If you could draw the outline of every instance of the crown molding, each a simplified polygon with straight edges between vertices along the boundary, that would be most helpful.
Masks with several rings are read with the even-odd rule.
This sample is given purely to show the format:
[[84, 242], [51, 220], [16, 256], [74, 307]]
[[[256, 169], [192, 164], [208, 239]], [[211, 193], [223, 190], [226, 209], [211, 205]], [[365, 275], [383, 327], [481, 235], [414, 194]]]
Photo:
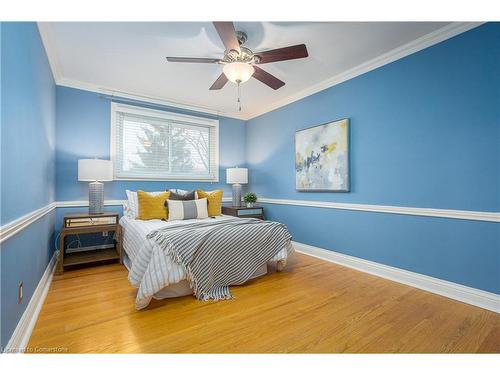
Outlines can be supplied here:
[[50, 22], [37, 22], [37, 26], [44, 46], [49, 63], [53, 76], [54, 80], [56, 83], [62, 79], [62, 75], [56, 47], [54, 44], [53, 30]]
[[249, 120], [299, 100], [356, 77], [400, 59], [448, 39], [482, 25], [485, 22], [454, 22], [450, 24], [385, 53], [323, 81], [298, 92], [288, 97], [273, 103], [261, 109], [250, 114], [247, 120]]
[[163, 106], [184, 109], [190, 111], [219, 116], [223, 116], [247, 121], [247, 117], [227, 113], [201, 106], [178, 102], [174, 100], [160, 97], [149, 96], [144, 94], [130, 91], [125, 91], [109, 87], [102, 87], [98, 85], [82, 81], [65, 78], [62, 73], [56, 47], [54, 41], [52, 26], [50, 22], [37, 22], [37, 26], [45, 49], [54, 80], [56, 85], [73, 88], [81, 90], [88, 91], [119, 98], [142, 102], [155, 104]]
[[218, 116], [222, 116], [234, 118], [242, 120], [247, 120], [242, 116], [237, 116], [197, 105], [188, 104], [165, 98], [150, 96], [135, 92], [129, 91], [124, 91], [114, 88], [106, 87], [102, 87], [98, 85], [82, 81], [65, 78], [62, 73], [56, 47], [54, 41], [52, 26], [50, 22], [37, 22], [38, 29], [45, 49], [56, 85], [68, 87], [86, 91], [94, 92], [114, 97], [136, 101], [161, 105], [162, 106], [184, 109], [190, 111]]
[[373, 70], [455, 36], [479, 26], [485, 22], [455, 22], [390, 51], [350, 69], [311, 86], [292, 95], [271, 104], [247, 115], [239, 115], [216, 110], [192, 104], [179, 102], [166, 98], [149, 96], [140, 92], [125, 91], [110, 87], [102, 87], [98, 85], [66, 78], [62, 74], [54, 42], [52, 27], [49, 22], [38, 22], [38, 26], [56, 84], [62, 86], [114, 96], [121, 98], [150, 103], [177, 108], [247, 121], [321, 91]]
[[233, 118], [241, 120], [246, 120], [246, 118], [242, 116], [237, 116], [205, 107], [178, 102], [173, 100], [159, 97], [149, 96], [140, 93], [128, 91], [122, 91], [118, 89], [101, 87], [101, 86], [93, 84], [65, 78], [59, 78], [56, 82], [57, 85], [67, 87], [98, 93], [119, 99], [131, 100], [131, 101], [155, 104], [167, 107], [182, 109], [189, 111], [216, 116], [221, 116]]
[[471, 211], [465, 210], [441, 209], [413, 207], [394, 206], [348, 203], [341, 203], [325, 201], [299, 200], [264, 198], [259, 198], [258, 203], [285, 205], [300, 206], [346, 210], [383, 213], [416, 216], [438, 217], [443, 218], [479, 221], [496, 222], [500, 222], [500, 212]]

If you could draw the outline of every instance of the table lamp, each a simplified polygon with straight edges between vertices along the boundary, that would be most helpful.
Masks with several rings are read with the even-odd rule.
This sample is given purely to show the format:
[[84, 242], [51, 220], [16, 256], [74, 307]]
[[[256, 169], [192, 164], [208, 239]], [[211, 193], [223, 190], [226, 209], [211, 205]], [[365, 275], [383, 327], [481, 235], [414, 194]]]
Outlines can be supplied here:
[[247, 168], [241, 168], [235, 167], [233, 168], [226, 168], [226, 181], [228, 184], [232, 184], [232, 207], [241, 207], [241, 184], [248, 184], [248, 172]]
[[99, 214], [104, 212], [104, 185], [102, 181], [113, 181], [113, 166], [112, 161], [108, 160], [94, 159], [80, 159], [78, 162], [78, 181], [90, 181], [89, 186], [89, 214]]

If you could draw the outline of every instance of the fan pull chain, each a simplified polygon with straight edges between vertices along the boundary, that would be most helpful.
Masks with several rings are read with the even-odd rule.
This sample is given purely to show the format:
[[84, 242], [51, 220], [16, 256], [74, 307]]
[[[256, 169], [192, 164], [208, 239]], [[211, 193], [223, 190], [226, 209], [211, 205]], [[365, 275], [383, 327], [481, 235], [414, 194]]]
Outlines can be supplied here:
[[240, 82], [238, 79], [237, 83], [238, 91], [237, 97], [238, 96], [237, 100], [238, 108], [238, 109], [241, 113], [241, 89]]

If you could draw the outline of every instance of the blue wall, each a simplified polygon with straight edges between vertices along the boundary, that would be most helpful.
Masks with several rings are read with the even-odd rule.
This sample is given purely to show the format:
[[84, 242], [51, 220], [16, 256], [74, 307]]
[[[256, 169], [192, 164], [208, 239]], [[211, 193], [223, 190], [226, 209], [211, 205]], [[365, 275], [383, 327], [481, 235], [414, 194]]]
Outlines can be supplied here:
[[[54, 201], [55, 193], [55, 120], [56, 98], [55, 85], [42, 42], [35, 23], [2, 23], [1, 40], [1, 213], [1, 225], [5, 224], [37, 209], [41, 208]], [[53, 250], [52, 242], [55, 214], [52, 212], [1, 244], [1, 346], [6, 345], [51, 258]], [[24, 285], [24, 298], [22, 304], [17, 303], [17, 284], [22, 281]]]
[[[109, 98], [98, 93], [65, 87], [57, 86], [56, 176], [56, 201], [81, 200], [88, 200], [88, 183], [77, 181], [77, 160], [83, 158], [110, 158], [110, 140], [111, 102]], [[105, 199], [126, 199], [125, 189], [135, 190], [140, 189], [148, 191], [160, 191], [169, 188], [177, 188], [186, 189], [203, 188], [210, 190], [220, 188], [224, 189], [226, 195], [230, 195], [230, 186], [225, 183], [225, 168], [245, 165], [245, 122], [240, 120], [181, 110], [173, 108], [145, 103], [128, 102], [115, 97], [114, 101], [168, 111], [219, 119], [219, 146], [220, 150], [219, 159], [220, 166], [218, 183], [163, 181], [114, 181], [105, 183]], [[55, 229], [57, 234], [62, 226], [64, 213], [85, 212], [88, 208], [78, 207], [70, 208], [60, 208], [56, 209]], [[122, 213], [122, 206], [106, 206], [107, 210]]]
[[[247, 165], [251, 171], [250, 188], [262, 197], [387, 205], [490, 211], [500, 211], [500, 43], [500, 23], [489, 23], [402, 59], [249, 121], [246, 128], [247, 144]], [[500, 292], [500, 226], [492, 223], [300, 207], [267, 205], [268, 216], [288, 225], [297, 241], [494, 292]], [[349, 118], [351, 126], [351, 193], [305, 193], [295, 191], [294, 160], [294, 135], [297, 130], [341, 118]]]
[[[125, 199], [125, 189], [162, 190], [168, 188], [224, 188], [229, 196], [229, 186], [225, 184], [225, 167], [248, 164], [250, 171], [250, 188], [264, 197], [488, 211], [500, 211], [500, 45], [500, 23], [490, 23], [432, 47], [247, 122], [220, 117], [220, 179], [219, 183], [131, 181], [106, 182], [106, 199]], [[77, 181], [77, 159], [93, 157], [109, 158], [110, 100], [92, 92], [55, 86], [37, 28], [35, 23], [0, 23], [1, 148], [0, 221], [3, 225], [55, 200], [87, 200], [88, 185]], [[494, 292], [500, 293], [500, 229], [497, 223], [266, 204], [267, 217], [286, 223], [297, 241]], [[83, 208], [64, 208], [45, 216], [1, 245], [1, 346], [7, 344], [53, 253], [54, 228], [59, 229], [64, 212], [87, 210]], [[345, 117], [351, 120], [351, 193], [300, 193], [295, 190], [294, 167], [294, 135], [296, 130]], [[24, 303], [17, 305], [17, 283], [24, 281]], [[186, 113], [166, 106], [166, 110]]]
[[4, 23], [2, 37], [2, 143], [1, 147], [2, 161], [1, 169], [2, 179], [2, 204], [1, 223], [4, 224], [45, 205], [53, 201], [55, 196], [54, 182], [55, 118], [56, 99], [55, 94], [55, 85], [45, 52], [36, 25], [32, 23]]
[[[110, 125], [111, 105], [110, 100], [97, 93], [70, 88], [57, 86], [57, 143], [56, 160], [57, 200], [88, 200], [88, 183], [77, 182], [77, 160], [83, 158], [110, 158]], [[142, 189], [148, 191], [164, 190], [168, 188], [174, 188], [191, 189], [201, 187], [210, 190], [221, 188], [225, 189], [227, 195], [230, 195], [230, 186], [225, 183], [225, 168], [237, 165], [242, 167], [245, 163], [245, 122], [231, 118], [219, 117], [219, 124], [220, 170], [218, 183], [154, 181], [116, 181], [105, 183], [105, 199], [126, 199], [125, 189], [133, 190]], [[173, 111], [179, 113], [187, 113], [174, 108], [163, 107], [164, 110]], [[193, 113], [196, 115], [214, 118], [216, 117], [205, 114]], [[162, 107], [154, 106], [155, 109], [162, 109]], [[142, 104], [143, 106], [150, 107], [150, 105]]]

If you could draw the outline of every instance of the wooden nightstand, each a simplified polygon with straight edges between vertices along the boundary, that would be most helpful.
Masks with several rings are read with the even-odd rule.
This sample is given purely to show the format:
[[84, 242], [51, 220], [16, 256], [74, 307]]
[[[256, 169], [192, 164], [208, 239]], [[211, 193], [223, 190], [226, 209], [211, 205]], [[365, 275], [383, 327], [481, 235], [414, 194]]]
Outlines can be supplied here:
[[[64, 223], [60, 233], [60, 250], [56, 274], [63, 274], [65, 267], [96, 263], [104, 261], [117, 260], [122, 264], [122, 237], [121, 228], [119, 224], [119, 214], [114, 212], [106, 212], [102, 214], [68, 214], [64, 216]], [[103, 233], [106, 232], [115, 232], [114, 244], [113, 248], [98, 249], [68, 253], [66, 250], [65, 238], [70, 235], [76, 235], [94, 233]]]
[[264, 214], [264, 207], [256, 207], [248, 208], [244, 206], [238, 207], [222, 206], [222, 214], [227, 215], [234, 216], [242, 218], [257, 218], [263, 220], [265, 219]]

